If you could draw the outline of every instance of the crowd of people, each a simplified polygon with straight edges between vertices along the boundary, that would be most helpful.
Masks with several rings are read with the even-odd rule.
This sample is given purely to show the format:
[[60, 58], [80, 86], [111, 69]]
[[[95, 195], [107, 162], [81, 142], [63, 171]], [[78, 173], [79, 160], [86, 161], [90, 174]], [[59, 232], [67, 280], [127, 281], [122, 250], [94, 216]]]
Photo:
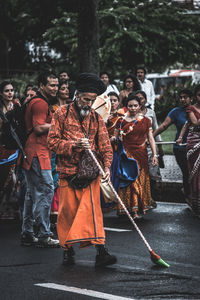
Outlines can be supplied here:
[[[155, 95], [152, 83], [145, 78], [146, 70], [142, 67], [138, 67], [135, 74], [127, 74], [124, 79], [122, 91], [110, 82], [110, 75], [106, 72], [101, 72], [99, 76], [89, 73], [82, 73], [77, 78], [73, 94], [69, 92], [69, 76], [64, 70], [58, 76], [51, 72], [44, 72], [39, 75], [37, 85], [27, 85], [22, 99], [16, 99], [12, 82], [3, 80], [0, 84], [0, 133], [2, 133], [4, 118], [9, 111], [14, 111], [16, 107], [26, 106], [25, 119], [27, 139], [24, 147], [25, 159], [18, 149], [9, 149], [0, 141], [0, 219], [14, 217], [13, 212], [18, 209], [21, 213], [22, 228], [21, 233], [21, 246], [53, 247], [62, 247], [64, 251], [63, 262], [68, 265], [75, 262], [73, 244], [78, 242], [81, 248], [91, 245], [95, 246], [97, 251], [95, 263], [96, 267], [114, 264], [117, 260], [115, 256], [110, 254], [105, 247], [105, 232], [103, 226], [103, 207], [114, 208], [119, 219], [127, 215], [122, 206], [104, 193], [103, 182], [98, 169], [90, 155], [90, 150], [94, 153], [104, 170], [104, 182], [111, 182], [134, 220], [140, 219], [151, 209], [157, 206], [156, 202], [152, 197], [151, 189], [157, 180], [161, 180], [160, 167], [164, 167], [162, 158], [164, 154], [162, 147], [160, 134], [168, 128], [171, 124], [175, 124], [177, 131], [173, 148], [175, 157], [183, 175], [183, 192], [188, 206], [195, 216], [200, 217], [200, 160], [199, 156], [200, 142], [200, 84], [195, 88], [194, 93], [187, 89], [182, 89], [179, 94], [180, 106], [176, 107], [168, 113], [163, 122], [159, 127], [154, 109]], [[92, 107], [96, 99], [103, 94], [110, 99], [110, 112], [106, 119], [96, 112]], [[13, 197], [17, 199], [17, 208], [12, 202]]]

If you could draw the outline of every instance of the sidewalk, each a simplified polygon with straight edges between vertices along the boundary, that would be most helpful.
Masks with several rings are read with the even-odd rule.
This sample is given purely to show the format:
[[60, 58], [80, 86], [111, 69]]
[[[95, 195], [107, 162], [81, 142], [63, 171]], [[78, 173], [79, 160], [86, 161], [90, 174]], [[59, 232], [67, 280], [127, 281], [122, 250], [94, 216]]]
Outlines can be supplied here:
[[162, 181], [161, 182], [157, 182], [155, 186], [152, 191], [153, 197], [156, 201], [166, 202], [181, 203], [185, 203], [184, 197], [182, 191], [181, 192], [182, 186], [182, 174], [180, 169], [176, 162], [175, 157], [174, 155], [164, 155], [164, 159], [165, 167], [164, 169], [160, 169], [162, 177]]
[[164, 155], [164, 159], [165, 167], [164, 169], [160, 169], [162, 177], [163, 182], [169, 182], [178, 183], [182, 183], [182, 174], [180, 169], [176, 162], [175, 157], [174, 155]]

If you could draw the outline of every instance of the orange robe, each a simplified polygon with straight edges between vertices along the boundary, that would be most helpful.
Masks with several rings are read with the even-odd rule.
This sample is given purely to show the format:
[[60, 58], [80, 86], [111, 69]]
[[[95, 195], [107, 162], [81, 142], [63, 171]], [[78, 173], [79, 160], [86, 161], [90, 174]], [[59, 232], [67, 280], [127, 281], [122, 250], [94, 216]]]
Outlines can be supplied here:
[[[74, 189], [69, 186], [66, 178], [78, 172], [78, 165], [82, 149], [72, 147], [78, 139], [85, 137], [81, 127], [75, 103], [71, 103], [66, 119], [67, 105], [62, 106], [56, 110], [54, 114], [48, 136], [48, 142], [49, 148], [57, 154], [57, 170], [59, 173], [59, 205], [57, 225], [58, 236], [61, 246], [65, 248], [70, 246], [74, 243], [80, 243], [80, 248], [94, 244], [105, 244], [105, 234], [103, 226], [103, 218], [100, 203], [100, 188], [99, 177], [88, 186], [82, 189]], [[106, 127], [102, 117], [98, 114], [98, 122], [94, 112], [93, 108], [83, 121], [82, 125], [86, 132], [89, 133], [89, 139], [92, 150], [98, 150], [102, 157], [103, 161], [103, 166], [110, 168], [112, 161], [112, 149]], [[98, 138], [98, 149], [96, 149], [96, 135]]]
[[103, 225], [103, 218], [100, 203], [100, 194], [99, 192], [100, 188], [99, 177], [88, 186], [88, 187], [78, 190], [70, 187], [66, 179], [60, 179], [59, 185], [60, 191], [60, 199], [58, 215], [57, 226], [58, 235], [61, 247], [65, 248], [70, 246], [75, 243], [80, 243], [81, 248], [91, 245], [100, 244], [105, 244], [105, 233]]

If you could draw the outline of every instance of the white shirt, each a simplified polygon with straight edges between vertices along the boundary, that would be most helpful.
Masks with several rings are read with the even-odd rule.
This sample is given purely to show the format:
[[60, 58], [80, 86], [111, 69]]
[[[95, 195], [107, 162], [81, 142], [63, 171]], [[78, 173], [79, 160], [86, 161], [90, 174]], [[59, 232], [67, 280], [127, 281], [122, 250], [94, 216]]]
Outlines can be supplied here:
[[[148, 108], [147, 109], [146, 107], [147, 111], [145, 115], [147, 117], [151, 120], [152, 127], [153, 133], [158, 127], [157, 118], [155, 113], [152, 109]], [[155, 137], [155, 141], [159, 141], [158, 142], [162, 141], [161, 137], [162, 136], [158, 135]]]
[[109, 84], [111, 85], [108, 85], [106, 91], [105, 92], [107, 96], [109, 94], [107, 93], [114, 92], [118, 95], [119, 95], [119, 91], [117, 87], [113, 84]]
[[151, 105], [151, 109], [154, 110], [155, 96], [154, 88], [152, 82], [149, 80], [145, 78], [143, 83], [140, 81], [141, 86], [142, 90], [146, 93], [147, 99], [147, 104]]

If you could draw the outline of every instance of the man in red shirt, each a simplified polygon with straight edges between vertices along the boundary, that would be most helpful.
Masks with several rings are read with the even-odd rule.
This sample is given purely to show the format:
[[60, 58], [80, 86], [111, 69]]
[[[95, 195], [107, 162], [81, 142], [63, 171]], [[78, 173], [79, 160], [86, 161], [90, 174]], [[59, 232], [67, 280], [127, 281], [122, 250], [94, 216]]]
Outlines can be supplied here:
[[94, 110], [91, 107], [97, 96], [106, 91], [106, 85], [97, 75], [89, 73], [82, 73], [78, 78], [76, 84], [76, 100], [69, 106], [65, 105], [58, 108], [54, 114], [48, 136], [48, 147], [57, 154], [57, 169], [59, 173], [59, 207], [57, 224], [57, 228], [60, 244], [64, 250], [64, 264], [74, 264], [74, 251], [72, 247], [73, 243], [80, 243], [81, 248], [92, 245], [96, 245], [97, 251], [95, 267], [105, 266], [116, 262], [116, 257], [108, 253], [104, 246], [105, 242], [105, 233], [103, 225], [103, 220], [100, 202], [100, 179], [98, 175], [92, 179], [89, 175], [82, 183], [77, 177], [80, 173], [80, 169], [78, 169], [78, 165], [84, 154], [87, 154], [83, 150], [89, 149], [98, 151], [101, 155], [107, 181], [110, 177], [110, 169], [113, 153], [105, 123], [100, 115], [96, 115]]
[[[50, 227], [50, 212], [54, 191], [54, 187], [51, 169], [51, 153], [47, 145], [47, 135], [49, 130], [52, 117], [50, 106], [53, 102], [56, 96], [58, 89], [58, 80], [57, 76], [49, 72], [46, 72], [39, 75], [38, 80], [39, 90], [36, 97], [30, 101], [26, 108], [25, 119], [28, 134], [29, 134], [24, 150], [27, 155], [27, 159], [23, 161], [23, 167], [25, 170], [27, 188], [24, 205], [22, 230], [21, 241], [21, 245], [28, 246], [35, 244], [40, 247], [59, 247], [59, 241], [51, 238], [52, 234]], [[33, 224], [36, 229], [37, 235], [37, 239], [34, 234]]]

